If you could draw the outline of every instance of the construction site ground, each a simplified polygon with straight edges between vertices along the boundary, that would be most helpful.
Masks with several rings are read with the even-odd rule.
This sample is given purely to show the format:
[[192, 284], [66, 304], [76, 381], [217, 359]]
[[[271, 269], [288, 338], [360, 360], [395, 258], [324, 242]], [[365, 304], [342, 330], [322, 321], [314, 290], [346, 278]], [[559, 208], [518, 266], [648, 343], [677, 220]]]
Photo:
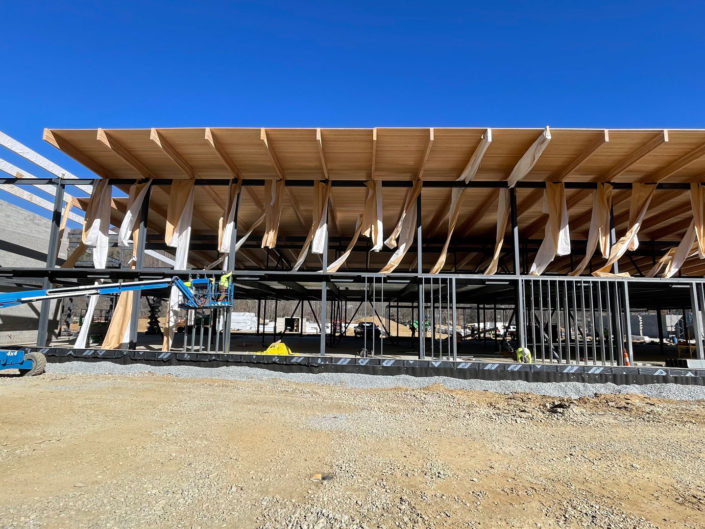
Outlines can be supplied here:
[[248, 380], [164, 376], [161, 369], [117, 365], [112, 375], [87, 372], [97, 365], [74, 362], [38, 378], [0, 377], [0, 528], [162, 527], [309, 528], [598, 527], [604, 528], [705, 527], [705, 455], [702, 436], [705, 426], [704, 401], [669, 401], [634, 395], [608, 395], [570, 399], [523, 393], [507, 394], [449, 389], [436, 384], [426, 388], [394, 387], [378, 389], [294, 382], [274, 377]]

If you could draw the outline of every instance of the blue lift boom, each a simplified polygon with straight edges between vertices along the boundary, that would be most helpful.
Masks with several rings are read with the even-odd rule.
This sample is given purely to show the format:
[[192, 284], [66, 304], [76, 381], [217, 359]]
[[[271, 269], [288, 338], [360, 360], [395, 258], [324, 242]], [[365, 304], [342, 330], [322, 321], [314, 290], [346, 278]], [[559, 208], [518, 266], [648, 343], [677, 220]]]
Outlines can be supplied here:
[[[99, 295], [112, 295], [130, 291], [140, 291], [164, 289], [173, 286], [177, 287], [183, 297], [180, 307], [189, 310], [201, 309], [224, 308], [232, 306], [233, 288], [229, 273], [221, 277], [221, 282], [216, 283], [215, 278], [198, 278], [185, 282], [176, 276], [169, 279], [164, 279], [79, 286], [39, 290], [20, 291], [0, 294], [0, 309], [16, 306], [32, 302], [71, 297]], [[18, 369], [22, 375], [37, 375], [43, 373], [47, 359], [41, 353], [35, 352], [27, 353], [21, 350], [0, 350], [0, 371], [8, 369]], [[227, 280], [227, 285], [219, 286]]]

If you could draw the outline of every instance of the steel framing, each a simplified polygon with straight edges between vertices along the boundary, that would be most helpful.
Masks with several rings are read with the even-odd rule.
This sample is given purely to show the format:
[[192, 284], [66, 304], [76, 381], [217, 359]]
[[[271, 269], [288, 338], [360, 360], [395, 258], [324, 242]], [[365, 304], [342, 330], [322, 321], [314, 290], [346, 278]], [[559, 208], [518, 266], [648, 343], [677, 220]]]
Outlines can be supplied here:
[[[705, 308], [705, 279], [647, 279], [641, 278], [617, 279], [559, 276], [534, 277], [522, 275], [522, 264], [527, 267], [527, 240], [520, 240], [516, 194], [513, 187], [510, 194], [512, 273], [491, 276], [463, 273], [430, 275], [423, 267], [423, 251], [434, 246], [424, 242], [421, 218], [422, 196], [417, 197], [416, 271], [381, 274], [366, 271], [344, 272], [294, 272], [271, 269], [261, 270], [234, 270], [234, 279], [246, 292], [258, 294], [261, 299], [277, 299], [283, 292], [262, 283], [267, 280], [283, 285], [291, 299], [320, 299], [320, 310], [317, 316], [320, 328], [320, 355], [326, 355], [326, 324], [333, 311], [327, 312], [327, 302], [355, 299], [340, 292], [336, 285], [339, 281], [362, 282], [372, 281], [374, 298], [377, 284], [405, 281], [407, 286], [398, 293], [385, 293], [388, 303], [411, 302], [413, 320], [414, 302], [420, 328], [429, 311], [434, 322], [429, 343], [421, 327], [418, 333], [418, 358], [425, 359], [427, 345], [431, 345], [431, 355], [435, 354], [436, 302], [447, 307], [446, 326], [457, 330], [458, 312], [477, 305], [478, 322], [480, 302], [468, 303], [468, 296], [458, 294], [458, 283], [505, 284], [513, 293], [510, 299], [504, 298], [504, 305], [514, 305], [517, 324], [517, 344], [523, 347], [530, 345], [538, 360], [545, 362], [622, 365], [628, 360], [633, 364], [630, 285], [688, 289], [689, 297], [688, 308], [692, 315], [697, 358], [704, 359], [702, 312]], [[180, 276], [217, 274], [212, 270], [198, 269], [177, 271], [143, 267], [145, 248], [160, 247], [147, 233], [150, 194], [148, 190], [142, 209], [134, 269], [114, 269], [56, 268], [60, 224], [65, 186], [92, 184], [95, 179], [44, 179], [0, 178], [0, 185], [54, 185], [55, 191], [46, 266], [42, 268], [1, 268], [0, 277], [12, 280], [23, 278], [40, 278], [47, 289], [52, 282], [67, 282], [100, 278], [127, 279], [160, 277], [166, 274]], [[506, 182], [487, 182], [427, 181], [424, 188], [505, 188]], [[43, 301], [38, 325], [37, 346], [42, 347], [47, 345], [50, 304]], [[457, 359], [457, 343], [448, 333], [448, 345], [438, 342], [440, 358], [444, 347], [447, 358]], [[233, 229], [227, 268], [234, 269], [236, 258], [237, 229]], [[195, 185], [230, 185], [233, 179], [197, 179]], [[595, 189], [596, 183], [565, 182], [565, 187], [571, 189]], [[333, 187], [361, 187], [365, 181], [331, 181]], [[133, 333], [130, 338], [130, 348], [137, 346], [137, 310], [133, 310]], [[688, 189], [688, 183], [659, 183], [659, 189]], [[319, 297], [300, 285], [305, 282], [320, 283]], [[517, 188], [543, 188], [544, 182], [517, 182]], [[311, 186], [314, 180], [287, 180], [286, 186]], [[384, 182], [385, 187], [411, 187], [412, 181]], [[326, 270], [330, 243], [326, 236], [322, 270]], [[125, 186], [139, 180], [111, 179], [109, 184]], [[262, 186], [265, 180], [243, 180], [243, 186]], [[172, 179], [154, 179], [151, 186], [172, 184]], [[630, 189], [630, 183], [611, 183], [615, 189]], [[225, 311], [225, 328], [230, 329], [231, 311]], [[454, 250], [474, 245], [466, 242], [453, 246]], [[230, 340], [224, 340], [223, 351], [229, 352]], [[134, 298], [134, 308], [139, 307], [139, 294]], [[437, 300], [434, 296], [434, 280], [438, 286]], [[237, 220], [240, 198], [239, 194], [235, 215]], [[661, 314], [663, 303], [654, 308]], [[659, 332], [663, 335], [662, 324], [659, 318]], [[431, 299], [425, 298], [428, 285]], [[615, 242], [614, 225], [610, 237]]]

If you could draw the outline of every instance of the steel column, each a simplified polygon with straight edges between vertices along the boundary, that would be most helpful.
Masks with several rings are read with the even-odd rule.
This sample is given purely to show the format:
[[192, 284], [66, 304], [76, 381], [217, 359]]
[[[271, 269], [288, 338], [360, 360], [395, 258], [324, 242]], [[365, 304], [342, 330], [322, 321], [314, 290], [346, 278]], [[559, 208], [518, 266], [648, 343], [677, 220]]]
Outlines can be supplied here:
[[416, 221], [417, 227], [416, 241], [417, 247], [417, 264], [418, 298], [418, 326], [417, 330], [419, 337], [419, 348], [418, 359], [425, 359], [425, 305], [424, 294], [425, 282], [421, 275], [423, 271], [422, 250], [423, 241], [422, 216], [422, 201], [421, 192], [417, 197], [417, 217]]
[[[65, 185], [59, 180], [57, 180], [53, 206], [52, 221], [47, 254], [46, 269], [53, 269], [56, 265], [56, 259], [60, 243], [59, 236], [61, 218]], [[40, 314], [38, 324], [37, 341], [36, 343], [37, 347], [46, 347], [48, 338], [49, 315], [51, 300], [41, 302]], [[43, 279], [43, 289], [49, 289], [51, 285], [48, 277]]]
[[457, 320], [456, 289], [456, 279], [454, 276], [452, 279], [452, 347], [453, 361], [457, 361]]
[[[699, 298], [697, 290], [697, 285], [693, 282], [690, 286], [691, 307], [692, 313], [694, 336], [696, 347], [697, 355], [700, 360], [705, 359], [703, 348], [702, 331], [703, 333], [702, 322], [700, 314]], [[685, 319], [684, 324], [688, 325]]]
[[[241, 194], [241, 190], [237, 193], [236, 197], [233, 227], [228, 256], [227, 266], [224, 271], [234, 271], [236, 263], [237, 226]], [[226, 354], [230, 352], [231, 331], [232, 315], [233, 307], [232, 305], [226, 308], [223, 329], [223, 349]], [[233, 286], [233, 292], [231, 302], [233, 304], [235, 295]]]
[[[327, 283], [324, 279], [321, 283], [321, 303], [319, 323], [320, 333], [319, 355], [324, 356], [326, 351], [326, 322], [327, 316], [326, 312], [327, 298]], [[326, 218], [326, 226], [324, 248], [322, 259], [322, 273], [327, 273], [328, 263], [328, 223], [329, 207], [327, 203], [325, 212]]]
[[[135, 269], [141, 269], [144, 265], [144, 252], [146, 244], [147, 234], [147, 227], [151, 190], [151, 184], [148, 184], [145, 194], [141, 209], [137, 238], [133, 243], [136, 247], [135, 252]], [[135, 349], [137, 345], [139, 315], [141, 304], [141, 293], [138, 291], [134, 291], [131, 315], [130, 320], [130, 332], [128, 348]]]
[[634, 359], [632, 339], [631, 316], [628, 285], [626, 281], [623, 282], [624, 287], [623, 290], [624, 300], [625, 322], [625, 329], [627, 346], [627, 350], [631, 366], [634, 365]]
[[517, 278], [516, 293], [517, 334], [519, 347], [526, 347], [525, 330], [525, 325], [523, 281], [520, 276], [520, 255], [517, 206], [515, 188], [509, 189], [510, 195], [511, 219], [513, 242], [513, 271]]

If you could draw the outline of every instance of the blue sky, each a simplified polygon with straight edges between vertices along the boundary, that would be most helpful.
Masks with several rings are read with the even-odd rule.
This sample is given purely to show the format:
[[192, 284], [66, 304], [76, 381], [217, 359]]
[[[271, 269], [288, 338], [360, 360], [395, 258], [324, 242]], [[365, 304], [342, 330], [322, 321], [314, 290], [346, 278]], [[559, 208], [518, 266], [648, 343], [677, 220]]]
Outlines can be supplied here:
[[[0, 129], [84, 177], [91, 174], [40, 140], [43, 128], [91, 128], [195, 126], [504, 126], [705, 128], [705, 2], [569, 2], [385, 2], [349, 1], [307, 2], [84, 1], [46, 2], [0, 0], [2, 87], [0, 91]], [[0, 156], [21, 165], [1, 148]]]

